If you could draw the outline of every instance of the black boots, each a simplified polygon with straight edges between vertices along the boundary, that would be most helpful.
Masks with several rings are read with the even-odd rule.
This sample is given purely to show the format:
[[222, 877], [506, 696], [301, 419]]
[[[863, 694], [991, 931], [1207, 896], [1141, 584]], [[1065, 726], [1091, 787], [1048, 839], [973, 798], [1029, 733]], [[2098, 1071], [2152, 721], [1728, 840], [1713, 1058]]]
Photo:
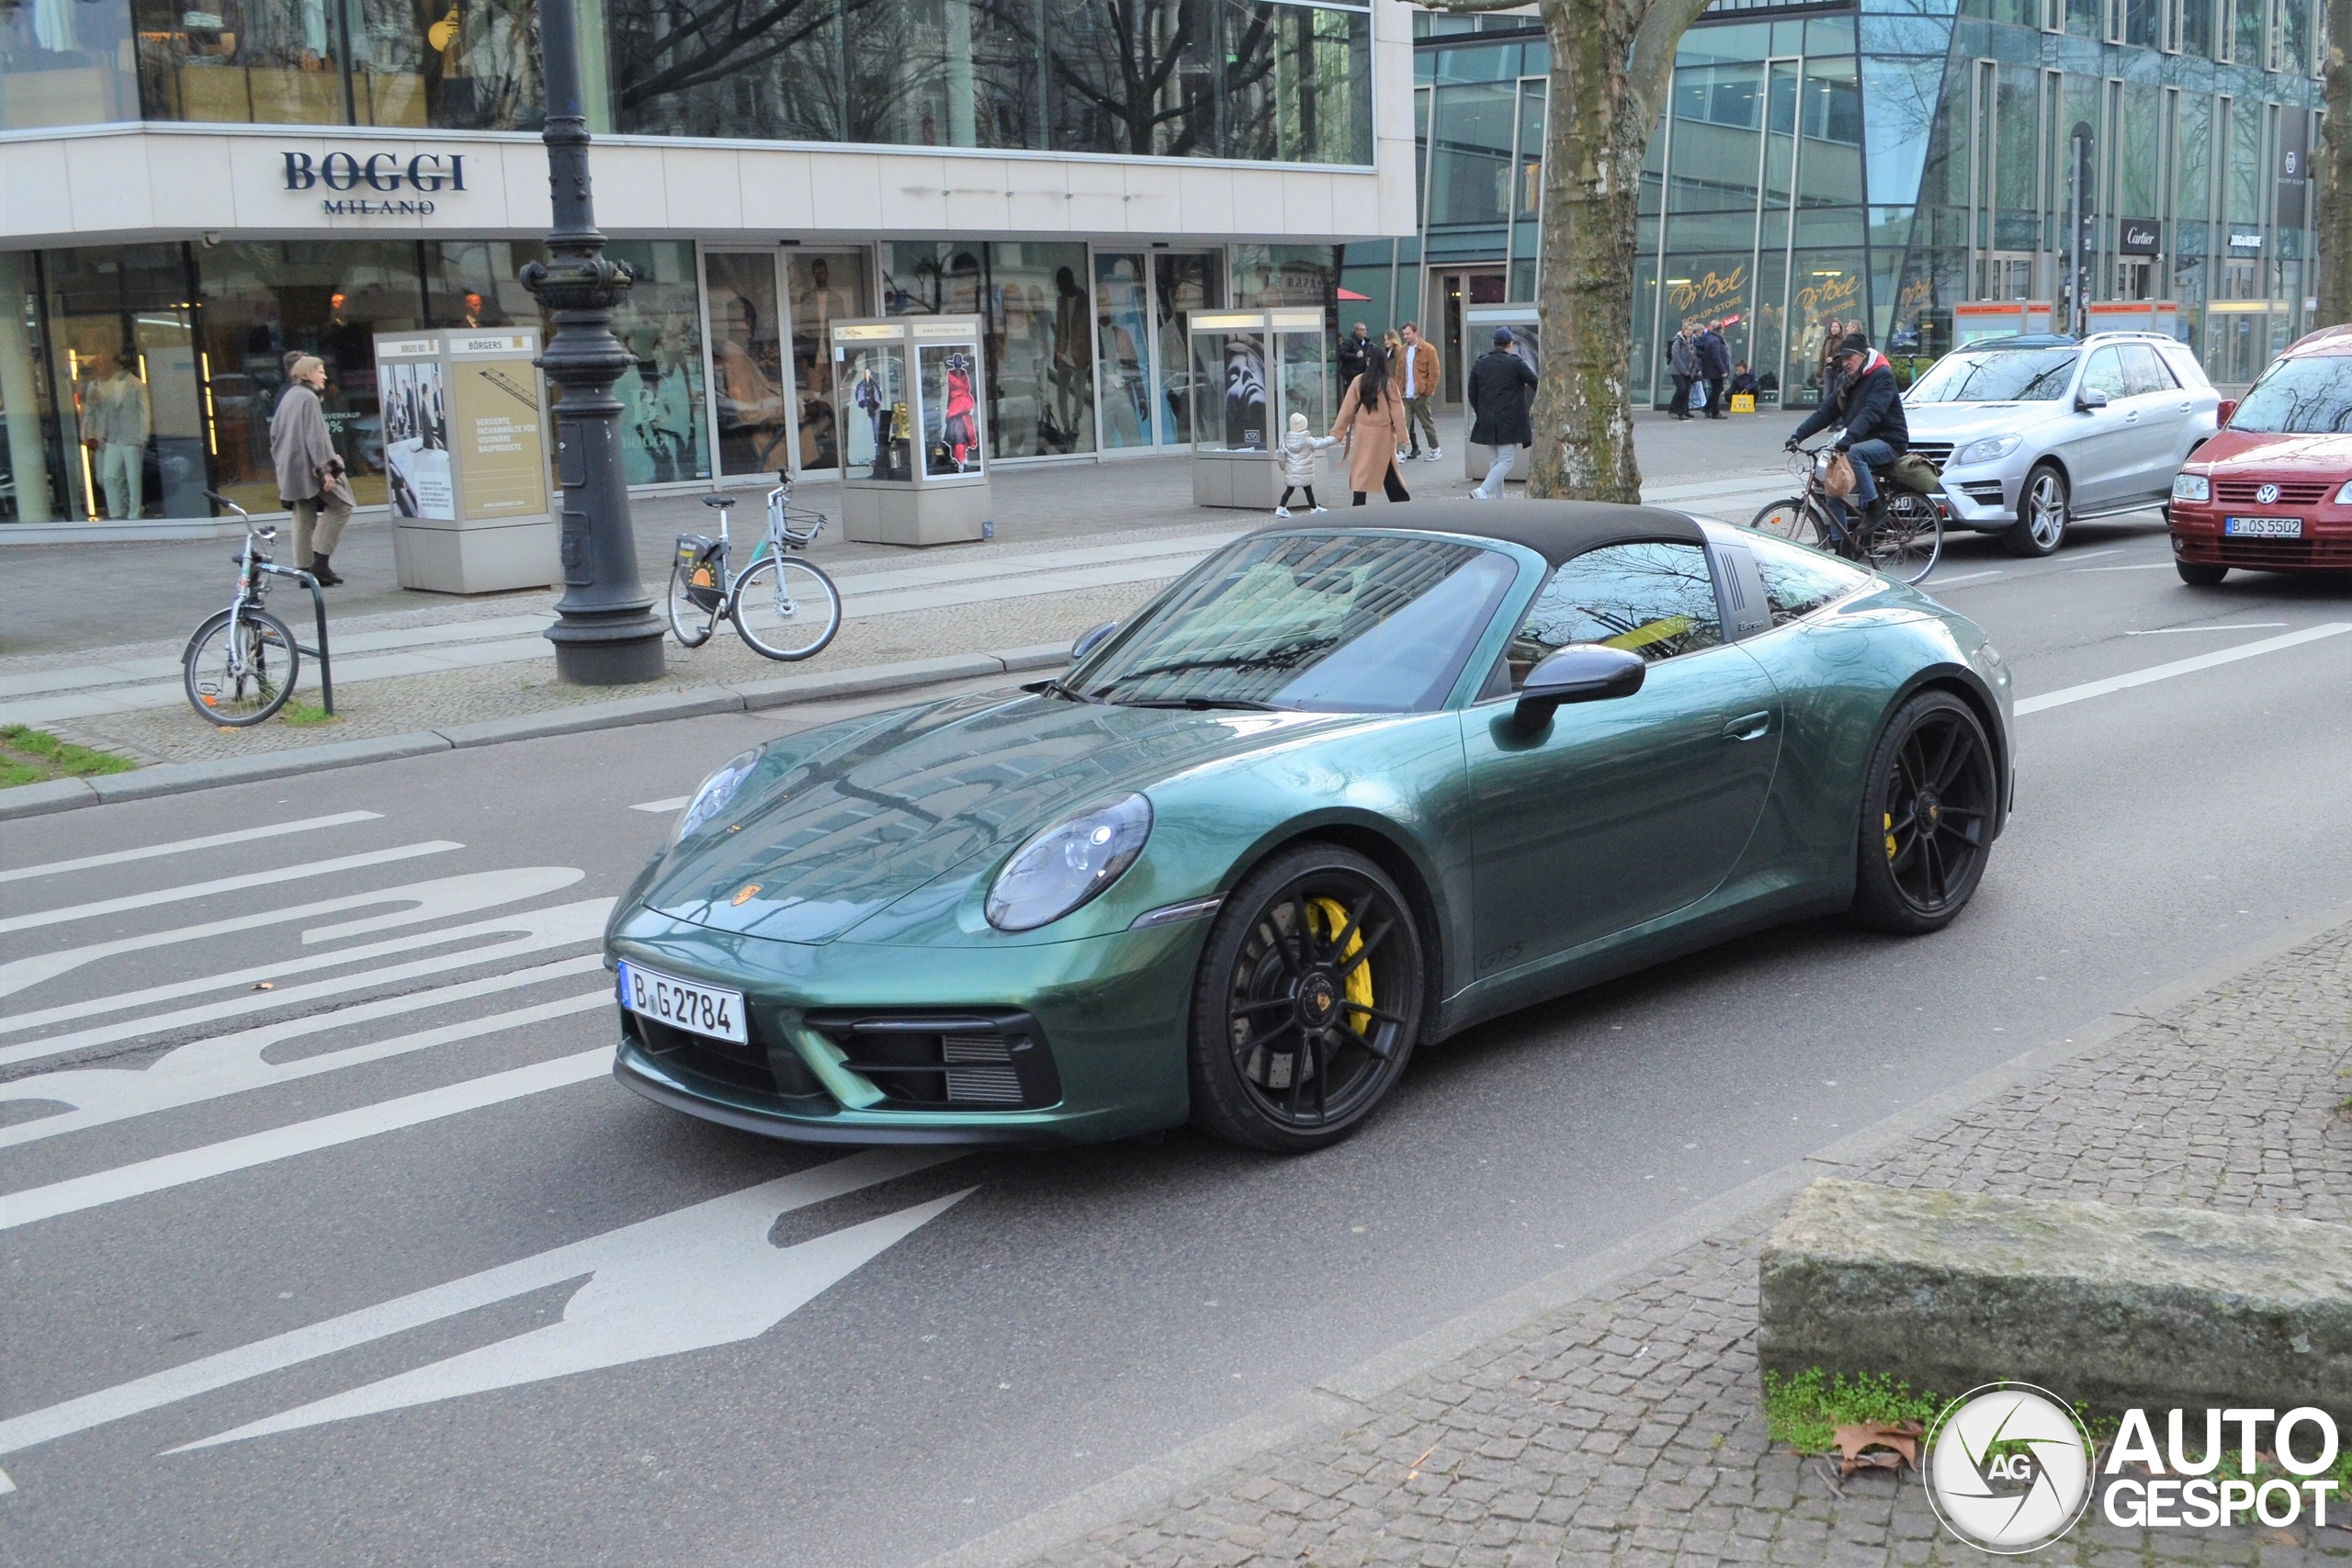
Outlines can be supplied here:
[[329, 554], [316, 552], [310, 570], [321, 587], [330, 587], [343, 584], [346, 581], [334, 572], [331, 566]]

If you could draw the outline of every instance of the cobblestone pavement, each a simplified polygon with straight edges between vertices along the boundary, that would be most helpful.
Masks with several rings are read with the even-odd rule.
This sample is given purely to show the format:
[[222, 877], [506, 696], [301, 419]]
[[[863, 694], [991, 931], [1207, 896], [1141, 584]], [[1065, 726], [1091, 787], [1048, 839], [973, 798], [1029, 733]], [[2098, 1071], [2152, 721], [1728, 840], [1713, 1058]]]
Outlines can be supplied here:
[[[1914, 1477], [1867, 1472], [1839, 1483], [1831, 1466], [1768, 1441], [1753, 1352], [1758, 1250], [1769, 1218], [1689, 1247], [1632, 1281], [1498, 1339], [1383, 1397], [1360, 1425], [1275, 1449], [1138, 1517], [1046, 1554], [1053, 1568], [1283, 1564], [1547, 1565], [1974, 1563], [1995, 1561], [1942, 1532]], [[2342, 1222], [2352, 1201], [2352, 1126], [2340, 1112], [2352, 1051], [2352, 925], [2343, 926], [1841, 1173], [1893, 1185], [2142, 1204], [2241, 1209]], [[2024, 1562], [2108, 1566], [2186, 1562], [2270, 1565], [2352, 1560], [2352, 1531], [2331, 1526], [2210, 1531], [2118, 1529], [2097, 1518]]]

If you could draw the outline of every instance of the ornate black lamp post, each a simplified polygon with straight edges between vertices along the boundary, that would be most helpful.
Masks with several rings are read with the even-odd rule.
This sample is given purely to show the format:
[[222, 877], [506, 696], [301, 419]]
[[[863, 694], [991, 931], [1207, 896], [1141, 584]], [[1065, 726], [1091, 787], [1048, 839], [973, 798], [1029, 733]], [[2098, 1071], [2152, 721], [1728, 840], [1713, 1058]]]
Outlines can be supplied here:
[[548, 149], [554, 225], [548, 241], [550, 261], [525, 265], [519, 276], [555, 323], [540, 364], [562, 393], [556, 412], [562, 502], [560, 545], [565, 590], [556, 607], [560, 620], [545, 634], [556, 644], [558, 678], [579, 685], [617, 685], [656, 679], [663, 672], [662, 628], [639, 578], [618, 442], [619, 405], [610, 388], [635, 362], [611, 331], [614, 309], [626, 299], [634, 277], [627, 266], [604, 256], [605, 237], [594, 227], [573, 0], [542, 0], [538, 7], [548, 110], [543, 140]]

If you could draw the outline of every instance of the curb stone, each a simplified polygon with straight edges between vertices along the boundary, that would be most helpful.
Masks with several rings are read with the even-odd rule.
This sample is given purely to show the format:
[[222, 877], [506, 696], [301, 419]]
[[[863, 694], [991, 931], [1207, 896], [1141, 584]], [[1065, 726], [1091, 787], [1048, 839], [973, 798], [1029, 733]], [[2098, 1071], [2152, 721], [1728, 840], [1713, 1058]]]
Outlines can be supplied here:
[[560, 711], [204, 762], [165, 764], [123, 773], [52, 781], [0, 790], [0, 821], [27, 818], [108, 803], [175, 795], [443, 751], [724, 713], [763, 711], [802, 703], [911, 691], [940, 683], [1058, 667], [1068, 662], [1069, 644], [1047, 644], [985, 653], [906, 661], [821, 675], [787, 676], [770, 681], [695, 688], [661, 697], [629, 698]]
[[1124, 1522], [1277, 1448], [1346, 1432], [1384, 1414], [1374, 1404], [1412, 1382], [1580, 1303], [1709, 1237], [1768, 1223], [1816, 1177], [1857, 1168], [1963, 1111], [2001, 1095], [2346, 923], [2352, 906], [2335, 905], [2112, 1010], [2086, 1024], [1652, 1226], [1321, 1380], [1310, 1388], [1026, 1515], [929, 1560], [922, 1568], [1022, 1568], [1053, 1550]]

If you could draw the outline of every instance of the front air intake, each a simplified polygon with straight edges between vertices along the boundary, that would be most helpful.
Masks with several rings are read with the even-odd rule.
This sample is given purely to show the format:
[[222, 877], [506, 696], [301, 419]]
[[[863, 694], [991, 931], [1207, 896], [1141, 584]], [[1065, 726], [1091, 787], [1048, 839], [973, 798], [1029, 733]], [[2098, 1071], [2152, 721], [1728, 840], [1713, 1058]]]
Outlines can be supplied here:
[[873, 1110], [914, 1109], [999, 1111], [1044, 1109], [1061, 1099], [1054, 1061], [1034, 1018], [1026, 1012], [888, 1013], [828, 1010], [808, 1013], [803, 1021], [842, 1053], [840, 1066], [866, 1079], [886, 1098]]

